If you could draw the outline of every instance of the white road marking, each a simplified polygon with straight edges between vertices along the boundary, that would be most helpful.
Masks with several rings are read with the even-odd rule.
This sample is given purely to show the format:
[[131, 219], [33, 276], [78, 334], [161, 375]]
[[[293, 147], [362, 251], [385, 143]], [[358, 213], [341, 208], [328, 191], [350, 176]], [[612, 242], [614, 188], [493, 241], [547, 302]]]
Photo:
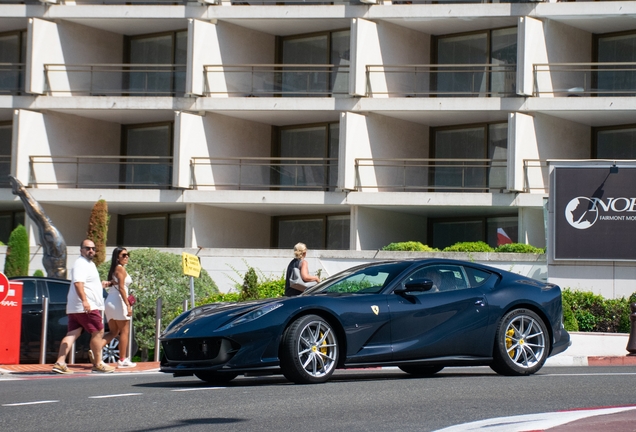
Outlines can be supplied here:
[[42, 404], [53, 403], [57, 403], [60, 401], [58, 400], [46, 400], [44, 401], [37, 401], [20, 403], [8, 404], [2, 404], [2, 406], [18, 406], [31, 405]]
[[180, 389], [172, 390], [170, 391], [177, 392], [198, 391], [207, 390], [215, 390], [226, 389], [226, 387], [205, 387], [201, 388], [197, 388], [185, 389]]
[[551, 373], [547, 374], [538, 374], [534, 376], [538, 377], [543, 377], [566, 376], [617, 376], [632, 375], [636, 375], [636, 372], [624, 373], [616, 372], [618, 373], [587, 373], [565, 374], [555, 374]]
[[110, 395], [92, 396], [88, 397], [91, 398], [98, 399], [105, 398], [109, 398], [120, 397], [135, 396], [144, 394], [142, 393], [127, 393], [125, 394], [116, 394]]
[[564, 411], [495, 418], [461, 424], [438, 430], [435, 432], [465, 432], [474, 431], [505, 432], [541, 431], [582, 419], [600, 415], [612, 414], [636, 409], [636, 406], [624, 407], [569, 411]]

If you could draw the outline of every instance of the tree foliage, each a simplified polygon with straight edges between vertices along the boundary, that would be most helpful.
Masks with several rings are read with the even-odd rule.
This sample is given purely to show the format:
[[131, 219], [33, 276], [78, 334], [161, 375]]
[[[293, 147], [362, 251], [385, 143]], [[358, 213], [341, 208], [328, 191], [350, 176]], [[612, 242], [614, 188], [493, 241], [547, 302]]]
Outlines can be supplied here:
[[29, 256], [29, 248], [28, 235], [25, 227], [20, 224], [12, 231], [9, 238], [7, 251], [5, 259], [4, 273], [7, 277], [20, 276], [28, 276]]
[[[161, 322], [161, 332], [165, 329], [170, 322], [183, 311], [183, 301], [190, 298], [190, 280], [188, 276], [183, 275], [181, 257], [172, 253], [162, 252], [155, 249], [129, 250], [130, 258], [126, 269], [133, 281], [129, 291], [138, 299], [133, 308], [133, 323], [136, 340], [142, 352], [142, 361], [146, 361], [148, 357], [148, 350], [154, 348], [155, 338], [155, 325], [157, 298], [162, 297]], [[207, 272], [202, 269], [199, 278], [194, 278], [194, 284], [195, 300], [209, 297], [218, 293], [218, 288]], [[106, 262], [99, 266], [100, 277], [105, 281], [111, 262]]]
[[94, 204], [89, 221], [86, 238], [92, 240], [96, 245], [94, 261], [97, 266], [106, 261], [106, 253], [107, 235], [110, 218], [106, 201], [101, 199]]

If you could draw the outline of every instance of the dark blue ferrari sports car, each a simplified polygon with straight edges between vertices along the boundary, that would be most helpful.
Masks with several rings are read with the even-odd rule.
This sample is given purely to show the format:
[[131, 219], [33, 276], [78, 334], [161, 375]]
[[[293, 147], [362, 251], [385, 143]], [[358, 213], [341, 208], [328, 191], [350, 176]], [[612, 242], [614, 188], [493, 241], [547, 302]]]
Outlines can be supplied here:
[[420, 259], [369, 263], [348, 269], [327, 279], [298, 296], [237, 303], [209, 304], [183, 313], [170, 324], [160, 338], [163, 350], [160, 370], [177, 376], [194, 375], [207, 382], [224, 383], [243, 373], [281, 373], [294, 383], [319, 383], [327, 381], [337, 368], [395, 366], [410, 374], [421, 376], [434, 374], [446, 366], [488, 365], [498, 373], [506, 375], [529, 375], [538, 371], [549, 356], [563, 352], [570, 344], [570, 337], [563, 327], [561, 291], [558, 286], [479, 264], [445, 259]]

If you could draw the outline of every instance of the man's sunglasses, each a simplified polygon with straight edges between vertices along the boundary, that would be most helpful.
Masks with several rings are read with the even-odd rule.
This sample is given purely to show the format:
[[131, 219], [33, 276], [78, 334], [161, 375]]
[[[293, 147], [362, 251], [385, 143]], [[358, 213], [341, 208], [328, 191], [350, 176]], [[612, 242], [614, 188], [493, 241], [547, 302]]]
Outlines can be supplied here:
[[85, 246], [84, 248], [83, 246], [83, 249], [88, 250], [94, 250], [97, 248], [93, 247], [89, 247]]

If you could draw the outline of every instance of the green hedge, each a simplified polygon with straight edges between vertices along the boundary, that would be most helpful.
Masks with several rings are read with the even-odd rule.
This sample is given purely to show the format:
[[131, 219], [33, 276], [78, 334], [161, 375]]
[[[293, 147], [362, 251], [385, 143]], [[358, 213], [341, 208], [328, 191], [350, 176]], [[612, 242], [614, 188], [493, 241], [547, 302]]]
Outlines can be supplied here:
[[445, 252], [494, 252], [494, 249], [486, 243], [482, 241], [476, 242], [459, 242], [447, 247], [442, 250]]
[[545, 253], [545, 248], [538, 248], [531, 245], [519, 243], [509, 243], [511, 244], [506, 244], [498, 246], [494, 251], [501, 253], [526, 253], [541, 254]]
[[567, 331], [595, 332], [624, 333], [630, 333], [630, 303], [636, 302], [636, 293], [632, 294], [629, 299], [622, 298], [618, 299], [605, 299], [600, 295], [595, 294], [591, 292], [575, 291], [565, 288], [562, 292], [564, 316], [564, 324]]
[[383, 247], [382, 250], [387, 251], [413, 251], [430, 252], [434, 252], [439, 251], [439, 249], [430, 247], [419, 242], [413, 241], [403, 242], [391, 243], [388, 245]]

